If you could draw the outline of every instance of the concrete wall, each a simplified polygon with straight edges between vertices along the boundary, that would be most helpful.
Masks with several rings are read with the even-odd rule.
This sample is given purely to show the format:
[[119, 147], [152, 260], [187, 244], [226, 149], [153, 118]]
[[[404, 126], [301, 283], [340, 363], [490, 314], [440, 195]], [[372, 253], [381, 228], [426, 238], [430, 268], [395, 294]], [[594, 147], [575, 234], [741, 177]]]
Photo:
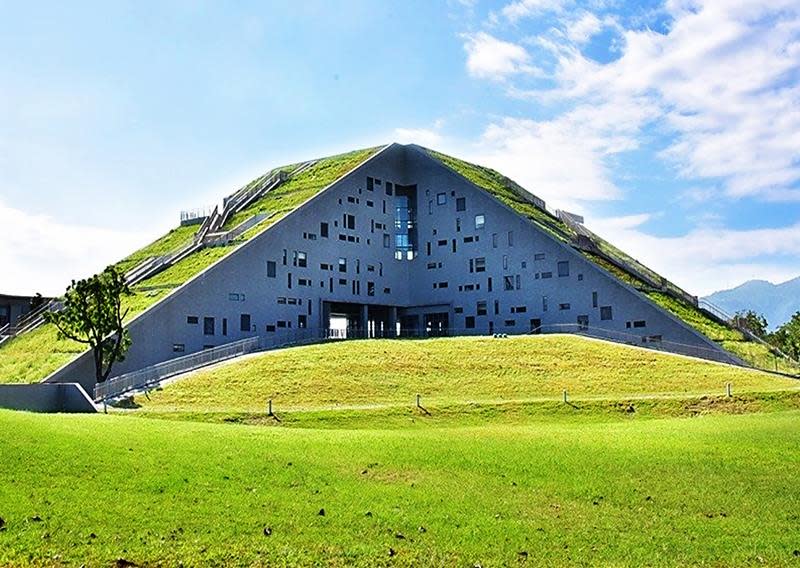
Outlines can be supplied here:
[[55, 384], [41, 383], [33, 384], [0, 384], [0, 408], [52, 413], [60, 412], [69, 413], [91, 413], [96, 412], [96, 408], [82, 387], [75, 383], [61, 383]]
[[[583, 257], [416, 147], [391, 145], [313, 199], [144, 314], [128, 326], [134, 342], [126, 360], [115, 367], [115, 375], [251, 336], [290, 333], [304, 322], [312, 333], [327, 326], [322, 307], [326, 301], [378, 306], [392, 306], [408, 314], [447, 313], [450, 328], [457, 333], [528, 333], [534, 319], [543, 325], [576, 324], [582, 315], [590, 325], [632, 335], [634, 341], [653, 336], [697, 348], [718, 350], [716, 345]], [[394, 196], [387, 193], [387, 183], [417, 186], [417, 258], [396, 260], [394, 242]], [[80, 382], [90, 394], [94, 385], [91, 358], [83, 355], [48, 380]], [[485, 271], [470, 271], [470, 260], [485, 259]], [[298, 251], [307, 253], [306, 267], [297, 266], [293, 258]], [[346, 230], [343, 215], [355, 215], [355, 230]], [[214, 334], [204, 333], [204, 318], [214, 318]], [[559, 262], [568, 262], [570, 275], [558, 277]], [[249, 314], [250, 328], [241, 330], [241, 314]], [[601, 308], [611, 307], [612, 319], [601, 320]], [[382, 180], [369, 191], [366, 177]], [[321, 236], [320, 223], [328, 223], [328, 238]], [[478, 315], [478, 302], [486, 302], [486, 315]], [[267, 264], [275, 262], [275, 277], [268, 276]], [[484, 227], [476, 228], [475, 215], [483, 215]], [[346, 272], [339, 271], [339, 258], [346, 258]], [[465, 211], [457, 211], [457, 199], [465, 200]], [[512, 289], [504, 287], [505, 277], [511, 277]], [[633, 327], [633, 322], [645, 322], [644, 327]]]

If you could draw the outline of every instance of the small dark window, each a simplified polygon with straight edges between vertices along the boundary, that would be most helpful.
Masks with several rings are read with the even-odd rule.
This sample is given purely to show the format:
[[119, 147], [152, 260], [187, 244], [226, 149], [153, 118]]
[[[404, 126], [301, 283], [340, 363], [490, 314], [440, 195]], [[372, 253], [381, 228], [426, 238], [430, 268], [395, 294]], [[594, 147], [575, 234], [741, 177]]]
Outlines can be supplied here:
[[251, 318], [250, 314], [240, 314], [240, 331], [247, 332], [251, 331]]
[[633, 327], [636, 328], [642, 328], [646, 327], [646, 321], [642, 320], [638, 320], [633, 322]]
[[373, 191], [374, 189], [374, 179], [371, 177], [367, 177], [367, 186], [366, 186], [368, 191]]
[[185, 344], [182, 344], [177, 343], [173, 344], [173, 352], [180, 353], [186, 352], [185, 351]]
[[223, 318], [222, 321], [222, 335], [227, 337], [228, 333], [228, 322], [227, 318]]
[[473, 316], [469, 316], [465, 317], [465, 327], [468, 329], [474, 329], [475, 327], [475, 317]]
[[592, 306], [593, 308], [597, 308], [598, 306], [598, 292], [594, 291], [592, 293]]
[[583, 331], [588, 330], [589, 324], [589, 320], [588, 315], [581, 315], [577, 316], [577, 321], [579, 328], [579, 330]]
[[383, 247], [386, 248], [390, 248], [391, 244], [391, 239], [389, 234], [384, 234], [383, 237]]
[[514, 277], [512, 276], [504, 276], [504, 290], [507, 291], [514, 290]]
[[274, 261], [267, 261], [267, 277], [271, 278], [275, 278], [276, 276], [276, 262]]
[[507, 235], [508, 242], [508, 246], [513, 246], [514, 244], [514, 235], [513, 231], [509, 231]]
[[265, 330], [266, 328], [266, 332], [275, 332], [276, 330], [276, 326], [273, 324], [267, 324]]
[[568, 277], [570, 273], [569, 261], [560, 261], [557, 263], [558, 277]]
[[511, 320], [506, 320], [504, 321], [504, 325], [507, 327], [512, 327], [516, 325], [516, 320], [510, 319]]
[[307, 315], [303, 314], [299, 314], [301, 315], [298, 315], [298, 328], [302, 329], [307, 328]]
[[386, 182], [385, 187], [385, 191], [387, 195], [393, 195], [393, 186], [392, 182]]
[[545, 253], [537, 253], [535, 254], [534, 255], [534, 260], [536, 261], [540, 261], [545, 260]]
[[466, 200], [464, 197], [460, 197], [456, 199], [456, 207], [457, 211], [461, 212], [466, 210]]
[[487, 307], [487, 302], [485, 301], [481, 301], [477, 302], [476, 314], [479, 316], [483, 316], [487, 315], [488, 312]]
[[215, 333], [215, 319], [212, 317], [204, 317], [204, 335], [209, 335], [213, 336]]
[[475, 269], [475, 272], [485, 272], [486, 268], [486, 262], [485, 257], [480, 257], [475, 259], [474, 265]]
[[374, 296], [375, 294], [375, 283], [371, 281], [367, 281], [367, 295], [370, 296]]
[[320, 225], [320, 236], [324, 238], [328, 238], [329, 236], [329, 226], [327, 222], [321, 222]]
[[343, 228], [350, 230], [355, 230], [355, 216], [351, 214], [343, 214]]
[[197, 324], [199, 323], [199, 319], [198, 316], [187, 316], [187, 324]]
[[566, 310], [570, 310], [571, 306], [570, 303], [563, 303], [559, 304], [559, 310], [565, 311]]
[[611, 306], [604, 306], [600, 308], [600, 318], [604, 321], [608, 321], [613, 319], [613, 314]]

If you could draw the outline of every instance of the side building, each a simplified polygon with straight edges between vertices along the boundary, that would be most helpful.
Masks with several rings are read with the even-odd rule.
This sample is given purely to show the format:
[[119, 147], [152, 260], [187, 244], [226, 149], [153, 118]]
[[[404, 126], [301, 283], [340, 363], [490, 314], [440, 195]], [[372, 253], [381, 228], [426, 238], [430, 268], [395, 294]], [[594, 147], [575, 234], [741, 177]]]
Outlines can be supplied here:
[[[584, 332], [630, 343], [661, 343], [665, 349], [722, 361], [740, 362], [717, 344], [665, 310], [606, 268], [453, 169], [431, 152], [418, 146], [393, 144], [386, 147], [133, 320], [128, 326], [134, 342], [126, 359], [115, 368], [115, 374], [130, 372], [170, 359], [253, 336], [374, 337], [553, 332]], [[93, 387], [91, 359], [85, 354], [52, 375], [50, 381], [79, 381], [89, 390]], [[543, 203], [531, 195], [529, 206], [544, 214]]]

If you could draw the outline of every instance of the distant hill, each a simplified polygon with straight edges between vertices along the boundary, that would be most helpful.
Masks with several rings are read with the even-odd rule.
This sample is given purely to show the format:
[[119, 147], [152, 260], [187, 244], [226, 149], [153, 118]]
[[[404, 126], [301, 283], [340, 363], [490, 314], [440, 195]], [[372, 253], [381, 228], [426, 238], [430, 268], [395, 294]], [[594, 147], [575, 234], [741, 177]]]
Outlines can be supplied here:
[[761, 280], [752, 280], [730, 290], [719, 291], [712, 294], [704, 299], [732, 314], [740, 310], [750, 309], [762, 314], [767, 318], [770, 329], [775, 329], [790, 319], [795, 312], [800, 311], [800, 277], [778, 284], [774, 284]]

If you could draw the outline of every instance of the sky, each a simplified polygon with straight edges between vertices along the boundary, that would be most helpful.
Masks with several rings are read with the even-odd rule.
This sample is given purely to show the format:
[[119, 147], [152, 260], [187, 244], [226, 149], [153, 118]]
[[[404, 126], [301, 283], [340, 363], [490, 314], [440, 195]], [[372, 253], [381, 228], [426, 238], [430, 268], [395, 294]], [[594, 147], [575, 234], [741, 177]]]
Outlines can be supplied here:
[[180, 210], [212, 205], [254, 177], [275, 166], [393, 141], [417, 143], [496, 168], [548, 202], [548, 207], [584, 214], [587, 226], [695, 294], [702, 295], [756, 278], [780, 282], [800, 275], [800, 4], [795, 0], [585, 0], [252, 1], [0, 2], [0, 293], [60, 294], [72, 279], [91, 275], [178, 225]]

